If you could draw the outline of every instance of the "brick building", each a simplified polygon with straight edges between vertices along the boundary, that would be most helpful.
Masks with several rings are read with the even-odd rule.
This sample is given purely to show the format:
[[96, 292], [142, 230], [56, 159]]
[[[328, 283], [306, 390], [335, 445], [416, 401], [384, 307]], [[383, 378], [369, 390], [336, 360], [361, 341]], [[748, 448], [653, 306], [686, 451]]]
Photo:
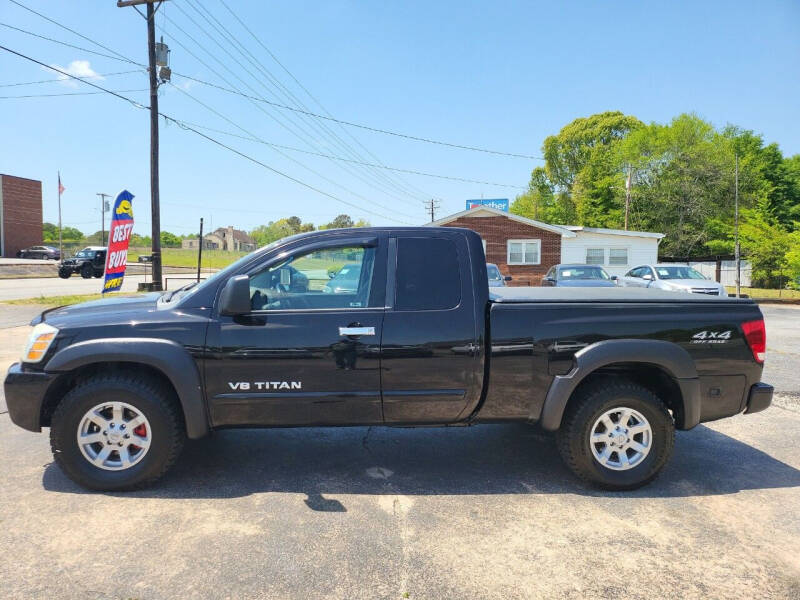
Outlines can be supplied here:
[[13, 176], [0, 174], [0, 257], [15, 257], [18, 250], [34, 245], [41, 244], [43, 216], [42, 211], [42, 185], [40, 181]]
[[476, 231], [483, 239], [487, 262], [496, 264], [504, 275], [511, 275], [513, 279], [510, 285], [524, 286], [539, 285], [542, 278], [552, 266], [557, 264], [574, 263], [601, 265], [610, 275], [623, 275], [633, 266], [657, 262], [658, 245], [664, 234], [657, 233], [547, 224], [487, 206], [479, 206], [440, 219], [429, 225], [463, 227]]

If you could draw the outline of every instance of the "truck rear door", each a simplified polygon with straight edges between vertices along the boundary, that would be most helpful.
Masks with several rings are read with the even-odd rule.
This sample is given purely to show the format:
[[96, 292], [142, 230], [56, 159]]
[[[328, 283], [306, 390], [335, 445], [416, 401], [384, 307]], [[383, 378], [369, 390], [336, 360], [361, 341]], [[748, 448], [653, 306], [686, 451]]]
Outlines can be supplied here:
[[[430, 232], [408, 231], [393, 232], [389, 239], [386, 309], [383, 325], [381, 353], [381, 372], [384, 421], [388, 424], [451, 423], [467, 417], [480, 397], [482, 378], [482, 355], [483, 321], [477, 323], [475, 286], [483, 286], [488, 294], [487, 280], [475, 282], [470, 247], [463, 231], [437, 229]], [[484, 263], [477, 271], [485, 274]], [[476, 237], [475, 243], [479, 246], [481, 241]]]

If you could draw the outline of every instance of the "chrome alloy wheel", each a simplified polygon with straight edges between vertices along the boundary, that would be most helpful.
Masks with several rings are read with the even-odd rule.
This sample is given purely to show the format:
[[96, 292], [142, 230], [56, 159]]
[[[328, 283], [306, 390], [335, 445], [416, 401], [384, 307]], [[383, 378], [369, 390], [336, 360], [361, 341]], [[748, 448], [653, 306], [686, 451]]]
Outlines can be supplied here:
[[612, 470], [623, 471], [636, 467], [644, 460], [651, 450], [653, 443], [653, 435], [651, 426], [645, 417], [637, 411], [626, 407], [618, 407], [609, 410], [602, 414], [595, 422], [591, 429], [589, 444], [594, 458], [603, 466]]
[[110, 402], [97, 405], [85, 413], [79, 424], [77, 432], [77, 443], [82, 454], [91, 464], [102, 469], [116, 471], [127, 469], [140, 462], [147, 452], [151, 444], [151, 427], [145, 416], [135, 406], [122, 402]]

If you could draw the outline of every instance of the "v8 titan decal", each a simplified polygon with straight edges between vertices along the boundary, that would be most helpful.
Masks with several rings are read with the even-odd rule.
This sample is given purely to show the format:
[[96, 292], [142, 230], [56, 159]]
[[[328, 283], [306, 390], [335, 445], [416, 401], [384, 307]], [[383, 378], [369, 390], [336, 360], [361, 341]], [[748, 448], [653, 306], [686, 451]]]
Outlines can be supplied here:
[[229, 387], [235, 391], [248, 391], [253, 389], [260, 390], [298, 390], [302, 389], [302, 382], [296, 381], [286, 382], [288, 381], [264, 381], [248, 382], [244, 381], [242, 382], [228, 382]]
[[692, 336], [692, 344], [723, 344], [730, 340], [732, 334], [732, 330], [718, 331], [713, 331], [705, 330], [697, 333]]

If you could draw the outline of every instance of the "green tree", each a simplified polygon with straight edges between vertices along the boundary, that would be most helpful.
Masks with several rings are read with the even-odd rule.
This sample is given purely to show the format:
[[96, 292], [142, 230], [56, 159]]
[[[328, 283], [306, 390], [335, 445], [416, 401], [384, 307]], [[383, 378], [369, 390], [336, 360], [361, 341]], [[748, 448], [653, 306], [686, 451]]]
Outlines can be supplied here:
[[[58, 242], [58, 226], [48, 222], [44, 222], [42, 228], [42, 242]], [[62, 240], [71, 242], [83, 240], [84, 234], [76, 228], [72, 227], [62, 227]]]
[[[797, 240], [797, 236], [792, 236], [776, 221], [765, 215], [762, 210], [746, 209], [742, 213], [743, 221], [740, 226], [740, 241], [742, 252], [752, 264], [752, 280], [755, 287], [765, 287], [772, 288], [777, 287], [785, 283], [790, 273], [790, 257], [786, 254], [790, 252], [792, 240]], [[795, 258], [793, 252], [791, 259], [792, 264]]]
[[510, 212], [529, 218], [547, 223], [562, 224], [571, 224], [576, 222], [576, 216], [575, 207], [570, 196], [566, 191], [556, 192], [555, 187], [550, 181], [543, 167], [535, 167], [532, 173], [527, 192], [519, 195], [511, 205]]
[[160, 231], [160, 239], [162, 247], [173, 248], [179, 248], [181, 245], [181, 238], [173, 233], [166, 231]]
[[559, 187], [570, 189], [581, 171], [592, 159], [600, 156], [620, 140], [626, 137], [630, 132], [639, 128], [643, 125], [637, 118], [618, 111], [609, 111], [574, 120], [560, 130], [558, 134], [546, 138], [542, 146], [546, 163], [546, 172], [549, 180]]

